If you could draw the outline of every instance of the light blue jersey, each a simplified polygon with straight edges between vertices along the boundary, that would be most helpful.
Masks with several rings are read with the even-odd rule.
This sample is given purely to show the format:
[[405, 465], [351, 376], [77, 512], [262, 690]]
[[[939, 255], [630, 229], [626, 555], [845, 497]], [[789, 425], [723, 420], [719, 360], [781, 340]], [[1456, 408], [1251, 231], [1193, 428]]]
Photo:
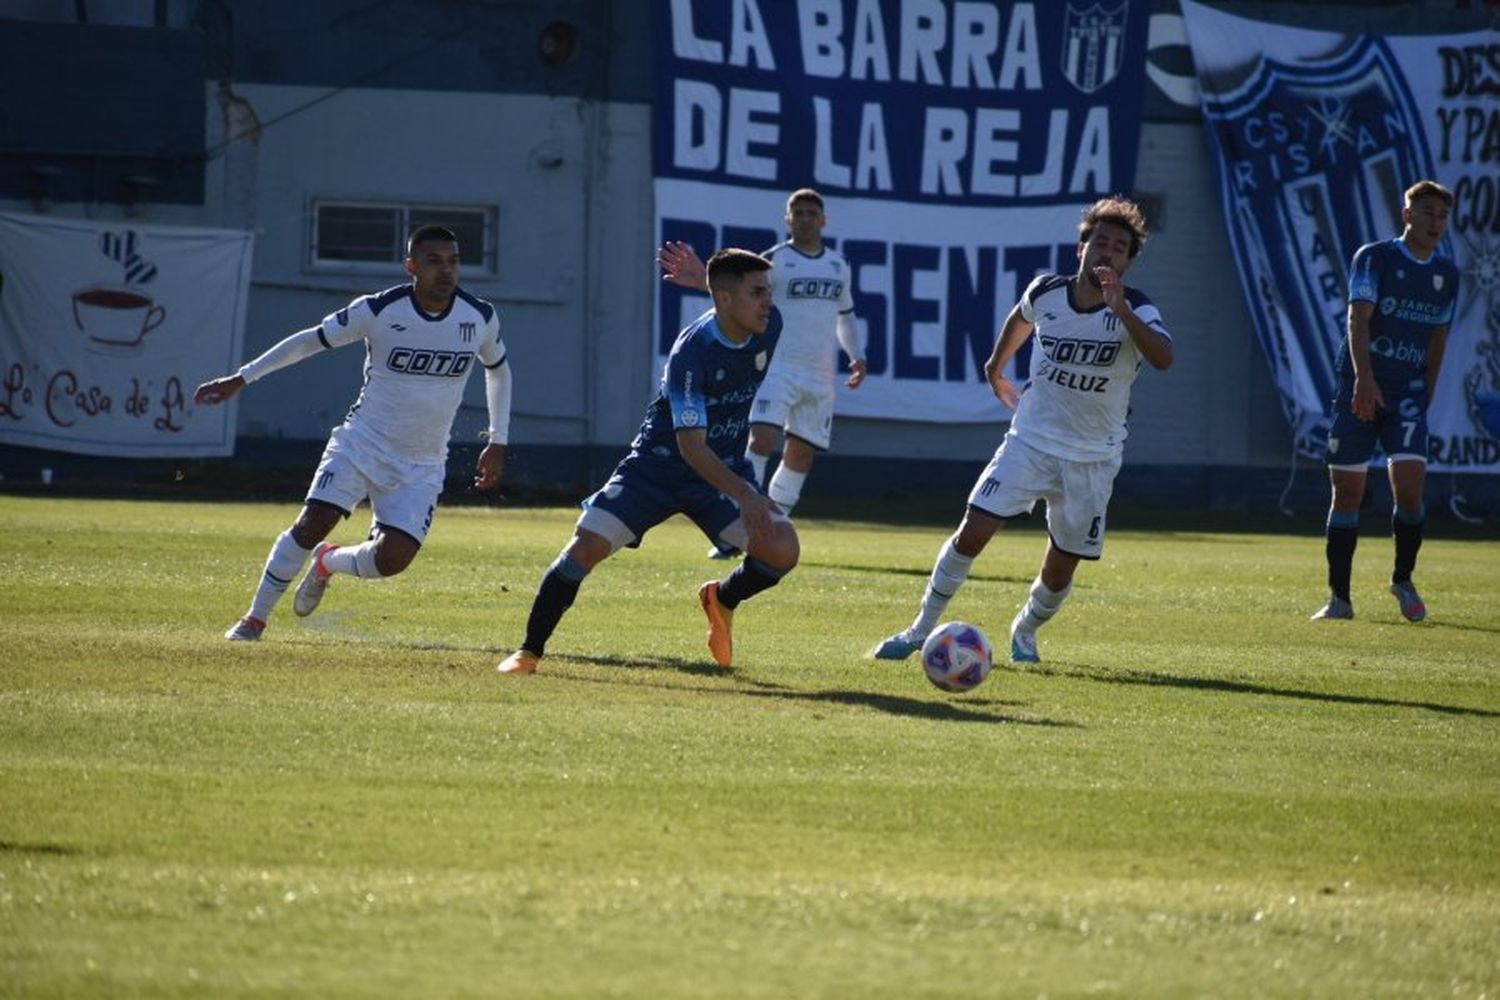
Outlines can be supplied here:
[[[1424, 262], [1414, 257], [1400, 238], [1364, 245], [1353, 256], [1348, 301], [1373, 303], [1375, 309], [1370, 321], [1370, 359], [1377, 384], [1384, 395], [1425, 395], [1427, 390], [1427, 355], [1433, 329], [1447, 326], [1453, 318], [1459, 274], [1451, 260], [1434, 255]], [[1346, 338], [1337, 363], [1341, 382], [1352, 386], [1353, 372]]]
[[783, 322], [780, 310], [773, 308], [765, 331], [737, 345], [722, 334], [711, 309], [681, 331], [667, 359], [659, 389], [632, 444], [632, 457], [639, 455], [653, 465], [678, 466], [684, 475], [697, 476], [682, 458], [677, 446], [676, 430], [705, 428], [709, 448], [731, 468], [740, 468], [747, 441], [750, 409], [780, 338]]

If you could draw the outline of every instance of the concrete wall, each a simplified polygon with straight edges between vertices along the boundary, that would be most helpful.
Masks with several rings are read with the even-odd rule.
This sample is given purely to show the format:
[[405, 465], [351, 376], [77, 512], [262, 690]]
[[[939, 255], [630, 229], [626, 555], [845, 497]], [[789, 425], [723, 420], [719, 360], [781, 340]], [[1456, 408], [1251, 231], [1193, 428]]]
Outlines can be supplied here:
[[[360, 48], [395, 28], [348, 0], [320, 31], [346, 30], [354, 17], [365, 41], [332, 47], [350, 66], [310, 65], [306, 80], [267, 82], [321, 51], [314, 35], [286, 34], [284, 0], [269, 6], [234, 3], [233, 38], [216, 40], [226, 27], [205, 28], [209, 63], [230, 66], [237, 76], [206, 82], [206, 146], [215, 151], [229, 135], [250, 134], [208, 160], [202, 205], [65, 202], [42, 206], [58, 215], [251, 229], [257, 236], [244, 356], [248, 358], [362, 294], [403, 281], [400, 268], [314, 266], [309, 260], [311, 200], [318, 197], [498, 206], [498, 274], [469, 270], [463, 284], [498, 305], [517, 380], [512, 437], [516, 468], [580, 489], [597, 480], [629, 442], [652, 390], [651, 301], [655, 281], [649, 97], [650, 26], [632, 0], [571, 0], [555, 8], [541, 2], [461, 9], [440, 5], [443, 17], [484, 16], [497, 49], [493, 53], [443, 24], [436, 77], [406, 63], [378, 88], [331, 86], [363, 58]], [[1223, 224], [1202, 125], [1179, 117], [1149, 121], [1142, 136], [1136, 190], [1161, 200], [1155, 234], [1129, 277], [1158, 303], [1175, 337], [1177, 362], [1168, 373], [1144, 372], [1135, 392], [1122, 490], [1126, 496], [1219, 506], [1253, 494], [1259, 504], [1290, 463], [1290, 438], [1245, 306]], [[963, 483], [992, 452], [1003, 428], [840, 418], [826, 472], [811, 479], [808, 496], [885, 484]], [[349, 348], [276, 374], [244, 396], [240, 412], [241, 454], [264, 454], [266, 441], [321, 442], [359, 390], [362, 355]], [[535, 26], [565, 14], [585, 26], [581, 61], [557, 75], [517, 70], [514, 59], [532, 60]], [[455, 443], [473, 442], [484, 420], [482, 382], [473, 379], [455, 429]], [[486, 58], [472, 89], [460, 87], [462, 58]], [[0, 207], [33, 212], [36, 202], [12, 198]], [[1313, 492], [1324, 489], [1314, 468]]]

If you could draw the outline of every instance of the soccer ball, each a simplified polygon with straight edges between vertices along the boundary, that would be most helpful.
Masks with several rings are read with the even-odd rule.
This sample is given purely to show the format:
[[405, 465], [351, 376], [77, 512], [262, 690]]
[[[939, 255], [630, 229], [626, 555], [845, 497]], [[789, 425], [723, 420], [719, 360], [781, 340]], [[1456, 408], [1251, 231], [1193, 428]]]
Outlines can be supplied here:
[[961, 622], [951, 622], [938, 627], [925, 641], [921, 650], [921, 659], [926, 676], [936, 687], [949, 692], [963, 692], [973, 689], [985, 680], [992, 668], [993, 656], [991, 644], [984, 632], [976, 626]]

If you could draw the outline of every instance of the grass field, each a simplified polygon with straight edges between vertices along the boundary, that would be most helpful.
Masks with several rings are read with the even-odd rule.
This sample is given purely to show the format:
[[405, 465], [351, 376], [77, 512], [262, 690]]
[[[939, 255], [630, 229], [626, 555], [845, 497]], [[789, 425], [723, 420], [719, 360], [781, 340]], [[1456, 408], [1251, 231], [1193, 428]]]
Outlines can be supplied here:
[[[1309, 623], [1323, 595], [1321, 539], [1244, 533], [1118, 532], [1042, 639], [1042, 665], [1002, 666], [973, 694], [948, 697], [928, 685], [916, 664], [874, 664], [863, 652], [910, 618], [943, 531], [806, 520], [802, 567], [738, 614], [735, 670], [710, 665], [694, 590], [714, 572], [692, 527], [672, 521], [588, 579], [537, 677], [499, 677], [492, 667], [518, 641], [537, 579], [568, 535], [572, 510], [468, 508], [443, 511], [426, 550], [405, 576], [376, 584], [337, 578], [317, 616], [297, 621], [286, 600], [261, 644], [228, 645], [219, 636], [243, 610], [269, 544], [294, 507], [0, 498], [0, 996], [976, 997], [981, 996], [1496, 996], [1500, 989], [1500, 541], [1428, 541], [1418, 572], [1432, 620], [1407, 625], [1384, 590], [1390, 539], [1369, 522], [1355, 569], [1356, 622]], [[999, 535], [950, 610], [987, 628], [999, 644], [1039, 560], [1044, 537], [1035, 528]]]

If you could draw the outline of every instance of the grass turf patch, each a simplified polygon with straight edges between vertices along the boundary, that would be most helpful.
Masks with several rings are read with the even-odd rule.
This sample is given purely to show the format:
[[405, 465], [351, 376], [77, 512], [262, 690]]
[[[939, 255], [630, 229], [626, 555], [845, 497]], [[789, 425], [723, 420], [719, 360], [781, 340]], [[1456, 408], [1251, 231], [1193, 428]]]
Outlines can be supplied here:
[[[1326, 995], [1480, 994], [1500, 987], [1500, 765], [1493, 750], [1500, 725], [1500, 543], [1429, 540], [1416, 576], [1433, 611], [1429, 623], [1405, 624], [1382, 586], [1390, 542], [1367, 537], [1356, 562], [1355, 622], [1307, 622], [1323, 595], [1321, 539], [1239, 533], [1113, 532], [1103, 561], [1083, 567], [1072, 599], [1041, 635], [1042, 664], [998, 669], [975, 693], [954, 698], [930, 688], [915, 663], [874, 663], [863, 652], [911, 618], [942, 531], [840, 522], [803, 523], [804, 564], [736, 617], [736, 669], [722, 672], [707, 657], [695, 586], [719, 572], [692, 526], [673, 521], [590, 576], [535, 678], [498, 677], [492, 667], [518, 641], [536, 582], [570, 531], [572, 510], [446, 510], [413, 568], [389, 582], [336, 579], [316, 616], [298, 621], [284, 601], [261, 644], [227, 644], [219, 636], [244, 607], [287, 507], [0, 499], [12, 531], [0, 558], [0, 993], [46, 995], [195, 994], [626, 996]], [[950, 610], [988, 630], [999, 645], [1039, 561], [1044, 537], [1035, 528], [997, 536]]]

